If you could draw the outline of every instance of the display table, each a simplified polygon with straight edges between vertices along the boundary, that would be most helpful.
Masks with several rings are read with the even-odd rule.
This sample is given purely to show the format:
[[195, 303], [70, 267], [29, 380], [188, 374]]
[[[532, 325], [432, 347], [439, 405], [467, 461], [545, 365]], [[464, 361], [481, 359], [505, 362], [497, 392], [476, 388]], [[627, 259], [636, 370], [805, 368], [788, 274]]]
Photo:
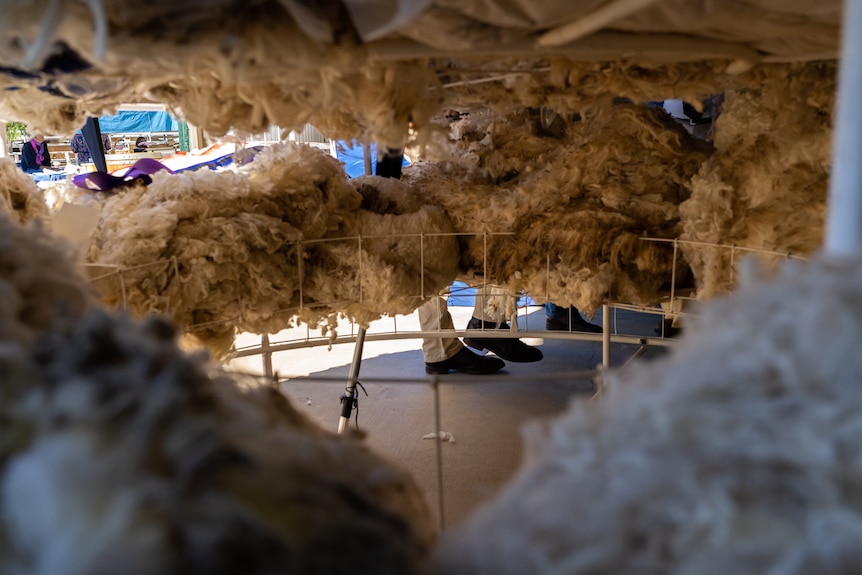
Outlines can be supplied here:
[[[106, 154], [105, 157], [108, 173], [124, 168], [129, 167], [142, 158], [152, 158], [158, 160], [167, 155], [162, 152], [157, 150], [151, 151], [110, 154]], [[168, 154], [173, 154], [172, 148]], [[94, 167], [91, 171], [96, 171]]]
[[35, 182], [48, 182], [65, 180], [69, 173], [64, 171], [59, 171], [51, 170], [49, 171], [43, 171], [31, 172], [29, 175], [33, 178]]

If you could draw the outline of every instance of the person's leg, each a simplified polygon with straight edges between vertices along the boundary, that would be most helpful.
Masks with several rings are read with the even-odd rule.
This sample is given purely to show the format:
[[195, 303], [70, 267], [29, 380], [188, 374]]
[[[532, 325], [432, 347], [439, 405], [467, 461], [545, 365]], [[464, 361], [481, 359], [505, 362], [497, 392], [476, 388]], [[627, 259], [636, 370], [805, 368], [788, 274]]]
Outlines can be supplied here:
[[[422, 349], [426, 365], [425, 369], [427, 374], [445, 374], [451, 371], [457, 371], [469, 374], [487, 374], [497, 372], [505, 366], [504, 362], [497, 358], [480, 356], [467, 349], [456, 337], [427, 337], [423, 338]], [[422, 331], [454, 330], [454, 325], [445, 298], [437, 296], [424, 304], [417, 310]]]
[[482, 284], [477, 290], [472, 317], [483, 322], [493, 324], [500, 326], [507, 323], [510, 308], [513, 308], [516, 298], [508, 293], [505, 288], [492, 284]]
[[[420, 327], [422, 331], [444, 331], [449, 330], [454, 331], [454, 325], [445, 298], [439, 296], [432, 298], [417, 309]], [[454, 356], [464, 347], [458, 338], [443, 338], [432, 337], [423, 339], [422, 349], [425, 362], [439, 362], [444, 361]]]
[[549, 302], [545, 304], [546, 320], [546, 329], [554, 331], [579, 331], [595, 333], [602, 333], [602, 327], [588, 322], [582, 317], [578, 309], [573, 306], [566, 308]]
[[[506, 320], [510, 306], [515, 304], [516, 299], [503, 288], [499, 286], [487, 284], [480, 287], [477, 292], [473, 315], [467, 326], [467, 330], [510, 330], [510, 326]], [[465, 338], [464, 343], [472, 348], [480, 350], [487, 349], [505, 360], [522, 363], [540, 361], [543, 357], [541, 350], [525, 344], [516, 338], [508, 338], [504, 339], [496, 338], [471, 337]]]
[[668, 301], [664, 301], [659, 304], [665, 313], [663, 320], [657, 323], [654, 332], [664, 337], [672, 337], [677, 335], [681, 332], [682, 326], [682, 319], [680, 314], [682, 313], [685, 300], [681, 299], [675, 299], [672, 303]]
[[568, 309], [557, 305], [547, 301], [544, 305], [546, 316], [548, 318], [567, 322], [569, 318], [569, 313]]

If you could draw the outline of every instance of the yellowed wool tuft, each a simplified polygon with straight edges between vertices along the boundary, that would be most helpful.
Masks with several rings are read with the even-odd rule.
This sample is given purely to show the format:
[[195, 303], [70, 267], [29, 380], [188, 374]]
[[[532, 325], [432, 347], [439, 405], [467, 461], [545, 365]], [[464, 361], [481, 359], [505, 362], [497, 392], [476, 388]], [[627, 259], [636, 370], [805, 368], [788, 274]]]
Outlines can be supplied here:
[[40, 220], [47, 224], [49, 213], [48, 206], [41, 191], [32, 179], [18, 168], [12, 158], [0, 157], [0, 211], [4, 211], [21, 223], [36, 220]]
[[656, 361], [609, 373], [601, 401], [576, 401], [557, 420], [533, 424], [524, 429], [525, 462], [512, 481], [462, 525], [446, 533], [436, 552], [439, 573], [568, 573], [573, 575], [603, 573], [791, 574], [852, 572], [860, 560], [862, 460], [857, 431], [862, 423], [858, 385], [862, 372], [857, 343], [862, 334], [862, 259], [856, 257], [837, 262], [821, 255], [812, 261], [784, 263], [775, 280], [748, 277], [731, 297], [718, 297], [704, 304], [700, 319], [692, 323], [669, 355]]
[[[459, 234], [471, 235], [461, 265], [486, 274], [491, 281], [506, 285], [514, 291], [526, 289], [536, 300], [576, 306], [591, 314], [607, 300], [643, 304], [657, 303], [669, 286], [673, 262], [671, 247], [640, 240], [644, 237], [673, 238], [680, 232], [678, 206], [687, 196], [686, 184], [707, 157], [710, 149], [648, 107], [620, 103], [602, 114], [569, 122], [558, 116], [559, 125], [542, 126], [539, 118], [522, 113], [508, 117], [481, 116], [478, 125], [459, 129], [462, 139], [454, 142], [457, 158], [446, 165], [445, 175], [426, 164], [406, 170], [407, 178], [421, 195], [439, 203], [451, 214]], [[684, 263], [678, 277], [684, 280]], [[470, 116], [458, 122], [471, 122]], [[466, 157], [476, 161], [459, 162]]]
[[29, 345], [58, 321], [74, 320], [97, 306], [97, 293], [74, 263], [75, 259], [73, 251], [66, 243], [50, 235], [38, 219], [24, 224], [17, 221], [16, 215], [0, 210], [0, 342], [9, 342]]
[[[329, 325], [331, 317], [340, 313], [364, 325], [384, 314], [409, 313], [454, 280], [458, 269], [458, 246], [450, 219], [440, 208], [411, 202], [405, 185], [373, 177], [358, 183], [349, 182], [338, 160], [313, 147], [289, 143], [267, 147], [252, 162], [232, 170], [155, 174], [152, 185], [127, 188], [106, 200], [88, 255], [89, 262], [117, 268], [96, 281], [109, 305], [127, 307], [134, 315], [165, 314], [221, 356], [230, 349], [236, 332], [275, 333], [301, 320], [312, 325]], [[405, 188], [389, 194], [388, 206], [378, 214], [360, 207], [364, 197], [355, 186], [372, 191], [375, 185]]]
[[[716, 152], [691, 180], [691, 197], [680, 206], [683, 231], [681, 239], [803, 255], [808, 255], [821, 245], [831, 156], [833, 97], [835, 90], [835, 67], [833, 63], [815, 63], [802, 66], [775, 66], [764, 73], [757, 88], [727, 92], [715, 128]], [[734, 267], [730, 250], [682, 244], [682, 249], [695, 274], [700, 300], [731, 290], [734, 284]]]

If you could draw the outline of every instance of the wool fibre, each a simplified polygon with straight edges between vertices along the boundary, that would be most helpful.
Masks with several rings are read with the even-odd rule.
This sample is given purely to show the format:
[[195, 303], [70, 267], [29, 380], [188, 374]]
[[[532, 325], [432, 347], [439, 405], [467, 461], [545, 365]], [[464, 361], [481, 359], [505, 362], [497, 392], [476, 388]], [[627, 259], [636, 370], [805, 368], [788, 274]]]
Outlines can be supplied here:
[[9, 157], [0, 157], [0, 211], [4, 211], [20, 222], [25, 222], [38, 219], [47, 224], [49, 209], [43, 195], [34, 181], [17, 167], [13, 159]]
[[76, 255], [70, 246], [50, 235], [38, 220], [22, 224], [12, 215], [0, 209], [0, 346], [6, 341], [21, 342], [31, 342], [54, 321], [56, 316], [74, 318], [78, 317], [97, 306], [98, 294], [74, 263]]
[[[300, 321], [313, 325], [332, 326], [338, 313], [364, 324], [387, 314], [409, 313], [455, 279], [459, 249], [451, 231], [449, 217], [439, 208], [398, 200], [403, 207], [377, 214], [362, 208], [363, 197], [337, 160], [313, 147], [288, 143], [266, 147], [253, 161], [234, 170], [156, 173], [150, 186], [134, 186], [106, 199], [88, 254], [90, 263], [116, 267], [117, 273], [105, 275], [96, 282], [108, 306], [123, 306], [138, 317], [151, 313], [166, 315], [220, 356], [231, 348], [236, 332], [275, 333]], [[399, 198], [410, 197], [402, 188]]]
[[136, 574], [207, 573], [421, 573], [436, 533], [419, 487], [404, 471], [369, 451], [356, 434], [338, 435], [322, 430], [301, 414], [274, 387], [241, 385], [211, 364], [205, 352], [187, 354], [179, 349], [175, 329], [163, 318], [152, 317], [139, 322], [97, 306], [95, 295], [64, 254], [65, 245], [35, 225], [21, 225], [0, 212], [0, 435], [0, 563], [9, 575], [91, 574], [125, 572]]
[[852, 572], [859, 563], [862, 534], [862, 450], [857, 439], [862, 424], [858, 386], [862, 373], [857, 343], [862, 334], [862, 259], [835, 261], [821, 256], [809, 263], [792, 261], [781, 266], [778, 278], [768, 282], [749, 272], [731, 299], [722, 297], [705, 303], [699, 321], [692, 323], [666, 358], [604, 374], [608, 392], [597, 402], [574, 401], [563, 415], [541, 429], [537, 424], [525, 430], [527, 459], [513, 481], [463, 526], [448, 533], [438, 552], [440, 573], [641, 573], [702, 574], [739, 573], [834, 574]]
[[[453, 124], [450, 156], [432, 149], [435, 161], [405, 169], [405, 178], [419, 195], [443, 206], [467, 241], [461, 255], [462, 273], [471, 269], [485, 274], [490, 281], [507, 286], [513, 293], [524, 289], [540, 302], [548, 300], [592, 313], [607, 300], [651, 305], [659, 300], [669, 285], [673, 263], [671, 247], [642, 241], [640, 237], [674, 238], [679, 232], [679, 203], [688, 197], [687, 182], [711, 153], [710, 146], [696, 140], [656, 110], [631, 104], [618, 104], [609, 112], [568, 121], [558, 115], [545, 126], [536, 113], [522, 112], [505, 117], [488, 114], [463, 116]], [[681, 281], [688, 267], [682, 263], [678, 271]]]
[[[680, 205], [682, 240], [787, 253], [804, 256], [812, 253], [822, 245], [828, 183], [831, 166], [831, 148], [836, 68], [831, 61], [805, 65], [773, 67], [765, 71], [751, 88], [727, 91], [714, 128], [716, 151], [690, 180], [691, 196]], [[706, 299], [733, 289], [734, 265], [730, 250], [685, 243], [680, 246], [695, 275], [698, 299]], [[769, 258], [763, 257], [764, 263], [772, 263]]]

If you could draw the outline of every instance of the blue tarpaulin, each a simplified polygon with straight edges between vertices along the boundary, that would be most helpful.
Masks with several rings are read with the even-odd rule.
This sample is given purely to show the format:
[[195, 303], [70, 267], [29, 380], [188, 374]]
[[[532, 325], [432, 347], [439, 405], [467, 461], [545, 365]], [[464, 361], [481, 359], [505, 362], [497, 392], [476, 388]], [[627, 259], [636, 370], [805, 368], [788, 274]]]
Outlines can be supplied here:
[[[363, 145], [355, 142], [338, 141], [336, 145], [336, 152], [337, 158], [344, 164], [346, 173], [351, 178], [353, 178], [365, 175], [364, 150]], [[372, 163], [372, 174], [376, 172], [376, 145], [372, 143], [370, 147], [370, 151]], [[410, 165], [409, 160], [405, 157], [402, 162], [402, 166], [406, 166]]]
[[180, 123], [167, 112], [161, 111], [150, 111], [122, 110], [115, 116], [103, 116], [99, 118], [100, 131], [104, 134], [140, 133], [159, 132], [169, 132], [178, 131]]

